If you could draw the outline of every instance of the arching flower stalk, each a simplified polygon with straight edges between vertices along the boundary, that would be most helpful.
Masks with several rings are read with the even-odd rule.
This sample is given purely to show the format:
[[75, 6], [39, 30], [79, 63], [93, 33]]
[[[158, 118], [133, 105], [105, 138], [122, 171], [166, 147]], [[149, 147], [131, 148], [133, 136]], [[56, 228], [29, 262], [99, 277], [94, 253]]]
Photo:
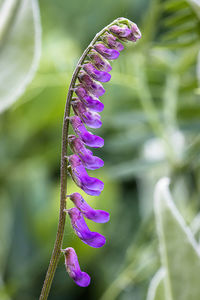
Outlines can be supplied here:
[[[104, 223], [109, 220], [109, 213], [101, 210], [96, 210], [89, 206], [79, 193], [73, 193], [67, 196], [67, 174], [68, 172], [79, 188], [89, 195], [94, 196], [99, 196], [104, 187], [104, 183], [100, 180], [94, 177], [90, 177], [87, 173], [86, 169], [93, 170], [103, 167], [104, 163], [102, 159], [93, 155], [92, 151], [85, 146], [96, 148], [104, 146], [104, 140], [100, 137], [90, 132], [86, 129], [85, 125], [91, 128], [99, 128], [102, 124], [99, 112], [103, 111], [104, 105], [99, 99], [106, 91], [100, 82], [108, 82], [111, 78], [110, 72], [112, 69], [110, 61], [117, 59], [124, 48], [122, 43], [129, 41], [135, 42], [141, 38], [141, 34], [136, 24], [125, 18], [118, 18], [98, 33], [84, 52], [79, 61], [74, 71], [70, 85], [66, 103], [63, 126], [61, 164], [61, 188], [60, 209], [59, 222], [56, 240], [54, 248], [40, 297], [40, 300], [47, 299], [53, 278], [59, 259], [61, 253], [64, 253], [66, 269], [70, 277], [74, 280], [77, 285], [84, 287], [90, 285], [90, 276], [86, 273], [81, 271], [78, 261], [77, 255], [74, 249], [70, 247], [62, 250], [62, 242], [63, 238], [66, 214], [70, 217], [71, 223], [75, 233], [83, 242], [90, 246], [95, 248], [102, 247], [105, 243], [105, 237], [99, 233], [90, 231], [86, 223], [84, 217], [95, 222]], [[75, 207], [67, 210], [66, 205], [67, 197], [71, 200]], [[69, 123], [71, 125], [76, 135], [68, 135]], [[68, 155], [68, 143], [73, 154]], [[70, 108], [72, 107], [74, 115], [70, 116]]]

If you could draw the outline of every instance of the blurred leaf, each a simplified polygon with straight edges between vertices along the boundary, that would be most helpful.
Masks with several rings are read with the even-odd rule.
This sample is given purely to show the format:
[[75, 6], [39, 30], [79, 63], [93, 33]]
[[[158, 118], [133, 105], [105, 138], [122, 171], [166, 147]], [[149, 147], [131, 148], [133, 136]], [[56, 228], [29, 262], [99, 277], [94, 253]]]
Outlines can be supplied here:
[[164, 280], [165, 292], [165, 300], [198, 300], [200, 293], [199, 277], [200, 273], [200, 254], [198, 245], [190, 229], [186, 225], [184, 220], [175, 206], [168, 188], [169, 182], [169, 178], [162, 178], [158, 183], [155, 190], [155, 213], [157, 225], [157, 231], [159, 239], [161, 254], [162, 265], [166, 271], [166, 276]]
[[150, 284], [148, 291], [147, 298], [146, 300], [164, 300], [164, 280], [165, 272], [163, 268], [159, 269], [151, 281]]
[[0, 85], [0, 113], [7, 108], [19, 98], [24, 92], [26, 87], [33, 77], [37, 68], [39, 62], [41, 47], [41, 30], [39, 9], [37, 0], [32, 0], [28, 1], [24, 0], [20, 1], [14, 0], [5, 0], [2, 5], [2, 0], [1, 0], [0, 15], [0, 39]]

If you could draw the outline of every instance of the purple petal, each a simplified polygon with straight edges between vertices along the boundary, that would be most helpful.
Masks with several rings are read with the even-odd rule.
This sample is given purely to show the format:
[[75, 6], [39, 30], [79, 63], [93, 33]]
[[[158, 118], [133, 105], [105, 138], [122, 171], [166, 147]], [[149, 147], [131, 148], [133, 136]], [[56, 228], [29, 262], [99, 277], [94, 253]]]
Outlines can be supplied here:
[[87, 73], [82, 70], [79, 73], [78, 77], [80, 82], [83, 83], [84, 87], [93, 95], [97, 97], [98, 97], [102, 96], [105, 92], [105, 90], [102, 85], [98, 82], [94, 81]]
[[90, 177], [87, 175], [88, 176], [83, 176], [82, 179], [82, 184], [87, 188], [94, 190], [98, 190], [102, 191], [104, 187], [104, 183], [100, 180], [94, 177]]
[[99, 195], [103, 189], [104, 187], [104, 183], [100, 180], [96, 178], [92, 177], [89, 176], [86, 171], [80, 158], [75, 154], [71, 155], [70, 154], [69, 158], [70, 168], [71, 166], [70, 173], [72, 177], [72, 178], [77, 185], [88, 194], [91, 195]]
[[104, 146], [104, 142], [103, 138], [100, 137], [91, 133], [86, 130], [87, 131], [82, 132], [81, 136], [80, 136], [84, 143], [88, 146], [95, 148], [100, 148]]
[[73, 109], [76, 115], [78, 115], [84, 123], [88, 126], [92, 128], [100, 128], [102, 124], [100, 115], [98, 113], [91, 111], [85, 107], [85, 105], [80, 101], [73, 101], [72, 104]]
[[101, 193], [101, 191], [89, 189], [90, 188], [83, 187], [85, 188], [82, 188], [85, 193], [92, 196], [99, 196]]
[[70, 198], [78, 209], [80, 210], [85, 217], [98, 223], [105, 223], [109, 221], [109, 213], [105, 211], [101, 210], [96, 210], [89, 206], [88, 204], [79, 193], [74, 193], [70, 195]]
[[[88, 63], [83, 65], [83, 69], [94, 79], [101, 82], [107, 82], [111, 79], [111, 75], [108, 73], [104, 71], [101, 71], [95, 68], [91, 63]], [[114, 51], [113, 49], [112, 51]]]
[[110, 72], [112, 69], [112, 68], [109, 62], [101, 56], [100, 55], [97, 51], [93, 50], [91, 50], [91, 51], [88, 55], [92, 62], [94, 66], [98, 69], [102, 71]]
[[84, 146], [84, 144], [81, 139], [73, 135], [72, 135], [70, 136], [69, 137], [69, 143], [71, 148], [73, 152], [79, 156], [85, 168], [92, 170], [97, 169], [103, 166], [104, 164], [103, 160], [93, 155], [92, 151], [91, 151]]
[[102, 147], [103, 147], [104, 143], [104, 140], [100, 137], [92, 134], [91, 132], [87, 131], [83, 123], [79, 117], [77, 116], [73, 116], [69, 118], [70, 122], [71, 123], [73, 128], [75, 132], [82, 140], [85, 144], [91, 147], [97, 148]]
[[63, 250], [65, 257], [65, 266], [67, 271], [69, 275], [74, 281], [76, 284], [82, 287], [87, 287], [90, 283], [91, 279], [89, 275], [86, 273], [81, 271], [76, 253], [74, 249], [70, 247]]
[[95, 45], [94, 46], [95, 50], [98, 52], [107, 59], [112, 60], [116, 59], [118, 58], [120, 54], [117, 50], [113, 49], [111, 49], [107, 48], [104, 44], [100, 43], [99, 43]]
[[108, 46], [109, 47], [113, 49], [116, 49], [118, 51], [122, 51], [124, 48], [123, 44], [118, 41], [116, 37], [111, 34], [110, 34], [106, 32], [102, 37], [103, 42], [107, 44]]
[[125, 38], [131, 34], [131, 29], [130, 29], [126, 26], [122, 26], [122, 27], [115, 25], [111, 26], [109, 29], [112, 33], [116, 34], [119, 38]]
[[106, 241], [105, 237], [102, 235], [96, 232], [90, 232], [92, 233], [88, 233], [82, 241], [90, 246], [95, 248], [99, 248], [103, 246], [104, 246], [104, 245]]
[[83, 104], [92, 110], [96, 112], [100, 112], [103, 111], [104, 107], [104, 104], [97, 98], [89, 94], [86, 89], [81, 83], [80, 85], [75, 88], [75, 92], [80, 100], [84, 103]]
[[72, 226], [77, 236], [85, 243], [92, 247], [98, 248], [103, 246], [104, 245], [106, 241], [104, 236], [96, 232], [91, 232], [88, 227], [83, 217], [81, 212], [76, 208], [72, 208], [68, 210], [68, 213], [70, 217]]

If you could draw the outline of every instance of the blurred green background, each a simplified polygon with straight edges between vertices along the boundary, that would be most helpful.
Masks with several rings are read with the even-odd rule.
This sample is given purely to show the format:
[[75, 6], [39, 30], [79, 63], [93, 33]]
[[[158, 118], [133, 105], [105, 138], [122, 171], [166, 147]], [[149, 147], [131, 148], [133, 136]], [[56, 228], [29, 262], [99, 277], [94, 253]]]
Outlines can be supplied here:
[[[106, 108], [102, 114], [103, 125], [97, 134], [105, 139], [105, 147], [94, 152], [105, 160], [105, 168], [91, 173], [105, 182], [105, 189], [100, 197], [84, 197], [92, 206], [109, 211], [112, 217], [108, 224], [95, 224], [88, 222], [90, 229], [106, 235], [107, 244], [101, 249], [93, 249], [79, 241], [67, 220], [63, 247], [73, 246], [76, 250], [82, 270], [87, 271], [92, 277], [91, 285], [87, 288], [78, 288], [65, 272], [63, 257], [61, 258], [48, 300], [80, 299], [123, 300], [145, 300], [149, 283], [160, 264], [153, 209], [153, 192], [156, 181], [165, 174], [172, 178], [172, 189], [177, 205], [189, 224], [200, 209], [200, 155], [200, 106], [199, 95], [200, 67], [198, 63], [198, 55], [200, 43], [200, 8], [194, 6], [193, 2], [178, 0], [161, 1], [157, 0], [106, 0], [64, 1], [44, 0], [39, 2], [42, 28], [42, 55], [36, 75], [26, 91], [14, 105], [0, 115], [0, 300], [33, 300], [38, 298], [45, 275], [56, 235], [59, 210], [59, 177], [62, 121], [67, 91], [73, 70], [81, 54], [98, 31], [118, 17], [125, 17], [137, 23], [143, 36], [136, 46], [128, 45], [118, 60], [113, 63], [112, 78], [110, 82], [105, 84], [106, 93], [102, 98]], [[78, 190], [70, 180], [67, 191], [70, 193]], [[26, 53], [26, 39], [24, 41], [24, 53]]]

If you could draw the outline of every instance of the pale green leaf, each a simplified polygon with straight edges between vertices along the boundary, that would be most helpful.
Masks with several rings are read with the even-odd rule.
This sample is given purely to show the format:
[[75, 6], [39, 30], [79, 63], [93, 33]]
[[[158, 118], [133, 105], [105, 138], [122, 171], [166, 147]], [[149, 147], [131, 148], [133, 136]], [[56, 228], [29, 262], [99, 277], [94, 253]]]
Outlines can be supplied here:
[[165, 292], [165, 298], [168, 300], [199, 300], [200, 290], [199, 280], [200, 272], [200, 254], [198, 245], [190, 229], [186, 225], [184, 220], [175, 206], [172, 199], [168, 188], [169, 182], [169, 178], [162, 178], [158, 183], [155, 190], [155, 211], [160, 248], [162, 265], [166, 271], [166, 275], [164, 280]]
[[32, 79], [37, 68], [40, 56], [41, 46], [41, 32], [39, 8], [37, 0], [20, 0], [22, 1], [14, 0], [6, 0], [4, 1], [0, 0], [0, 75], [0, 113], [7, 108], [19, 98], [23, 93], [27, 85]]

